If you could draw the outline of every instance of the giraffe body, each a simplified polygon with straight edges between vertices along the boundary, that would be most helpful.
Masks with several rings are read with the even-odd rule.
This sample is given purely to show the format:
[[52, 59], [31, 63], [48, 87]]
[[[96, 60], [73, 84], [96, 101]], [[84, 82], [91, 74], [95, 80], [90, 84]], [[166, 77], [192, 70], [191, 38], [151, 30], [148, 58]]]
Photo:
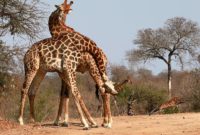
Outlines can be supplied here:
[[[25, 98], [27, 94], [32, 95], [33, 94], [28, 92], [33, 92], [34, 94], [34, 90], [38, 89], [40, 83], [47, 71], [48, 72], [57, 72], [67, 85], [67, 87], [71, 90], [80, 115], [81, 116], [81, 120], [84, 125], [85, 128], [87, 129], [89, 126], [86, 121], [83, 112], [87, 110], [83, 102], [80, 94], [77, 88], [76, 83], [76, 72], [82, 59], [82, 53], [86, 53], [83, 51], [77, 51], [76, 48], [82, 45], [72, 39], [72, 37], [76, 36], [71, 33], [66, 33], [68, 34], [61, 35], [55, 38], [51, 38], [45, 39], [36, 43], [29, 49], [25, 55], [24, 59], [25, 69], [25, 80], [22, 91], [20, 114], [19, 120], [22, 125], [23, 123], [23, 111], [25, 102]], [[106, 95], [104, 99], [105, 99], [104, 103], [105, 107], [108, 106], [106, 111], [110, 111], [108, 99], [110, 95]], [[109, 124], [110, 124], [109, 120], [112, 121], [109, 117], [112, 115], [108, 113], [105, 113], [105, 117], [104, 123]], [[91, 124], [95, 125], [96, 124], [91, 117], [89, 117]], [[34, 89], [33, 91], [28, 89], [31, 85], [30, 89]], [[33, 101], [30, 101], [30, 105], [32, 105]], [[89, 113], [86, 112], [87, 116], [90, 116]], [[31, 110], [32, 113], [35, 110]], [[31, 100], [31, 95], [30, 98], [29, 99]], [[76, 46], [73, 45], [76, 44]]]

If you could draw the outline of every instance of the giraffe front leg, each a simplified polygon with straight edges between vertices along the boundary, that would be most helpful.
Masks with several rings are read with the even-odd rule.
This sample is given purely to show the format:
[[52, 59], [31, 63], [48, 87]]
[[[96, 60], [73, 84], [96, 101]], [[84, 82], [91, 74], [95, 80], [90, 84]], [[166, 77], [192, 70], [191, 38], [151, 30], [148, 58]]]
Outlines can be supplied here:
[[69, 113], [69, 99], [70, 91], [68, 90], [70, 90], [67, 86], [63, 80], [62, 83], [62, 88], [64, 91], [62, 93], [63, 98], [64, 96], [63, 100], [63, 104], [64, 114], [64, 119], [63, 126], [68, 127], [69, 123], [68, 125]]
[[90, 114], [86, 106], [81, 97], [80, 95], [79, 101], [81, 106], [81, 107], [84, 112], [85, 115], [90, 123], [92, 128], [98, 128], [98, 126]]
[[63, 126], [66, 126], [67, 128], [68, 124], [68, 110], [69, 94], [69, 88], [68, 90], [67, 86], [63, 80], [62, 79], [62, 84], [61, 88], [60, 97], [59, 107], [56, 119], [54, 122], [55, 127], [56, 126], [59, 126], [59, 123], [61, 120], [62, 111], [64, 110], [64, 115], [65, 113], [64, 118], [65, 116]]
[[82, 105], [81, 103], [80, 105], [80, 101], [79, 103], [81, 96], [80, 98], [80, 94], [77, 88], [75, 87], [76, 88], [72, 89], [72, 92], [75, 102], [76, 105], [80, 116], [81, 117], [81, 121], [84, 126], [85, 127], [82, 129], [87, 130], [89, 129], [89, 126], [84, 116], [84, 115], [82, 108], [81, 104]]
[[[81, 121], [84, 127], [83, 129], [86, 130], [90, 129], [89, 128], [89, 126], [86, 120], [82, 109], [79, 100], [80, 102], [81, 95], [80, 97], [80, 92], [79, 92], [77, 87], [76, 84], [76, 75], [75, 71], [70, 70], [71, 68], [69, 67], [67, 69], [63, 71], [65, 73], [59, 74], [65, 82], [69, 89], [71, 90], [73, 97], [74, 100], [79, 114], [81, 119]], [[69, 66], [69, 65], [71, 64], [67, 65]], [[69, 73], [69, 69], [70, 71]]]
[[112, 119], [110, 105], [110, 94], [106, 93], [105, 95], [102, 95], [103, 103], [104, 113], [104, 117], [102, 126], [106, 128], [111, 128], [112, 126]]
[[64, 107], [64, 120], [63, 125], [64, 127], [68, 127], [69, 123], [68, 125], [69, 114], [69, 110], [68, 112], [69, 108], [69, 97], [65, 97], [67, 98], [64, 98], [64, 105], [63, 103]]
[[63, 107], [63, 103], [64, 99], [62, 98], [65, 98], [61, 96], [60, 98], [59, 107], [56, 119], [54, 122], [54, 126], [59, 126], [59, 123], [61, 120], [62, 111]]

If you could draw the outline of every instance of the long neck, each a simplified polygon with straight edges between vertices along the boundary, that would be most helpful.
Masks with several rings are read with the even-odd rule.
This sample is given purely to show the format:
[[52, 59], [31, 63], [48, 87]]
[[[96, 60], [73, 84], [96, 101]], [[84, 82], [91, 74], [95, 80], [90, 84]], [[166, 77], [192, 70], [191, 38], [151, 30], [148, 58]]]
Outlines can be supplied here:
[[68, 32], [72, 32], [72, 28], [68, 27], [65, 23], [66, 18], [66, 14], [64, 14], [61, 10], [57, 9], [56, 11], [52, 12], [52, 13], [49, 18], [49, 24], [48, 22], [49, 26], [49, 29], [52, 36], [57, 36], [61, 34], [61, 33]]

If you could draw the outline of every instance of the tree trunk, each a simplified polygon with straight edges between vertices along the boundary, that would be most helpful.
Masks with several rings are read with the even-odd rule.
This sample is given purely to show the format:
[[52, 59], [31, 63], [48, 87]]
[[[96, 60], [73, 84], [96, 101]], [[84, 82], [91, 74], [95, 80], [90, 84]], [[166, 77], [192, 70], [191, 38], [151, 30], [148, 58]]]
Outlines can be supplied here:
[[172, 84], [172, 78], [171, 73], [172, 75], [171, 68], [171, 63], [169, 63], [168, 66], [168, 98], [170, 99], [172, 96], [172, 90], [171, 92], [172, 87], [171, 82]]

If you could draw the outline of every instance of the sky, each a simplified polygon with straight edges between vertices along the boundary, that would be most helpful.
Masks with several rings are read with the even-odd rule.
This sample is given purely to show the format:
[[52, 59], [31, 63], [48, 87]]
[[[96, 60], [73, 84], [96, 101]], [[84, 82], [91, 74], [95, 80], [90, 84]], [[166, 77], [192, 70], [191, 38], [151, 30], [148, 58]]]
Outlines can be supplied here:
[[[179, 16], [180, 17], [184, 17], [192, 20], [200, 24], [200, 10], [199, 6], [200, 4], [200, 0], [74, 0], [74, 3], [72, 7], [73, 11], [69, 15], [66, 22], [69, 26], [74, 28], [77, 31], [87, 36], [91, 39], [95, 41], [99, 47], [103, 49], [108, 58], [109, 62], [113, 64], [120, 64], [127, 65], [126, 57], [126, 52], [137, 47], [133, 44], [133, 40], [136, 39], [138, 30], [147, 28], [151, 28], [155, 29], [164, 26], [165, 21], [168, 19]], [[153, 61], [155, 62], [147, 63], [140, 66], [153, 70], [154, 75], [166, 69], [166, 65], [164, 63], [157, 61]], [[49, 8], [46, 10], [50, 13], [55, 10], [54, 5], [63, 3], [63, 0], [44, 0], [45, 3], [49, 4]], [[177, 65], [173, 64], [174, 68], [179, 69]], [[50, 36], [47, 31], [46, 36], [48, 37]]]

